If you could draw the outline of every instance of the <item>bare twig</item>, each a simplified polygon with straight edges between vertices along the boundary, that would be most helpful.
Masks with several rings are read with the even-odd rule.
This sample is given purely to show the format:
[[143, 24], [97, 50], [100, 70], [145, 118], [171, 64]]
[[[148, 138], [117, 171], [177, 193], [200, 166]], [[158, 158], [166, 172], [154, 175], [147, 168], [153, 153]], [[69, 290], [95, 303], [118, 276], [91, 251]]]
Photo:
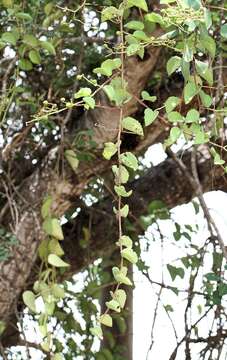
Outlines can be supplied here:
[[197, 169], [196, 158], [196, 151], [192, 152], [191, 160], [192, 174], [191, 174], [186, 166], [182, 160], [178, 158], [178, 157], [172, 150], [168, 149], [168, 153], [174, 160], [178, 166], [182, 171], [185, 175], [190, 183], [195, 193], [195, 194], [198, 198], [205, 217], [206, 219], [208, 228], [212, 236], [213, 234], [214, 237], [214, 230], [221, 249], [226, 260], [227, 262], [227, 251], [225, 247], [224, 242], [220, 233], [213, 219], [207, 206], [203, 196], [203, 192], [198, 175]]
[[15, 65], [18, 58], [17, 57], [16, 55], [9, 64], [5, 71], [4, 76], [2, 82], [2, 96], [3, 98], [6, 94], [7, 90], [7, 86], [8, 78], [11, 72]]

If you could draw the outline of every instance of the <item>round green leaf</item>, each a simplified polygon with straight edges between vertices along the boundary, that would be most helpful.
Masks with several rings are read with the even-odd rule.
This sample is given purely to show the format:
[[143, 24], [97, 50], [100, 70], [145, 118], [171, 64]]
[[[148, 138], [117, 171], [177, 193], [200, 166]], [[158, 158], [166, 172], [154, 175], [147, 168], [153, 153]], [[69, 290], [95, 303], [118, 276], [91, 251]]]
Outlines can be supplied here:
[[47, 50], [47, 52], [51, 55], [56, 55], [56, 52], [54, 47], [52, 43], [48, 41], [40, 41], [40, 44], [43, 49]]
[[136, 264], [138, 260], [138, 257], [135, 251], [134, 251], [130, 248], [125, 248], [125, 249], [121, 251], [121, 256], [133, 264]]
[[136, 171], [138, 167], [138, 163], [137, 159], [134, 154], [133, 154], [130, 152], [125, 152], [120, 155], [120, 161], [126, 166], [133, 169], [135, 171]]
[[153, 123], [158, 116], [159, 115], [159, 111], [150, 109], [151, 108], [146, 108], [144, 114], [144, 118], [145, 126], [148, 126]]
[[57, 239], [59, 240], [63, 240], [64, 238], [61, 225], [60, 224], [58, 220], [59, 219], [53, 218], [48, 218], [44, 221], [43, 225], [43, 229], [48, 235], [52, 236]]
[[123, 184], [127, 183], [129, 179], [129, 173], [127, 169], [122, 165], [121, 165], [118, 167], [117, 165], [113, 165], [112, 168], [112, 170], [115, 176], [115, 180], [117, 180], [114, 182], [118, 182], [118, 181]]
[[74, 94], [74, 98], [77, 99], [83, 97], [88, 97], [92, 92], [93, 91], [89, 88], [85, 87], [86, 88], [82, 88]]
[[105, 314], [101, 315], [99, 320], [101, 324], [102, 324], [108, 327], [112, 327], [113, 323], [112, 318], [109, 314]]
[[143, 133], [143, 129], [140, 123], [135, 119], [131, 117], [124, 117], [122, 121], [122, 127], [125, 129], [130, 131], [135, 134], [142, 136], [144, 135]]
[[29, 53], [29, 58], [33, 64], [40, 64], [41, 62], [41, 58], [39, 52], [40, 51], [34, 50], [30, 50]]
[[35, 294], [31, 291], [25, 291], [22, 296], [24, 303], [31, 311], [36, 313], [35, 296]]
[[185, 104], [186, 104], [190, 103], [193, 98], [198, 92], [199, 90], [197, 86], [194, 82], [188, 82], [184, 88], [184, 98]]
[[124, 308], [126, 301], [127, 296], [125, 291], [122, 289], [117, 289], [113, 294], [113, 299], [117, 301], [122, 309]]
[[33, 66], [31, 62], [29, 60], [25, 59], [20, 59], [18, 63], [20, 69], [25, 71], [29, 71], [32, 70]]
[[108, 142], [104, 144], [103, 157], [108, 160], [110, 160], [113, 155], [117, 152], [117, 145], [111, 142]]
[[165, 102], [164, 105], [165, 103], [165, 108], [167, 113], [171, 112], [176, 106], [180, 104], [180, 100], [179, 98], [174, 96], [170, 96]]
[[90, 328], [90, 330], [91, 334], [98, 337], [100, 339], [104, 338], [103, 337], [103, 333], [102, 330], [100, 326], [96, 326], [92, 328]]
[[169, 76], [173, 73], [178, 69], [179, 69], [179, 68], [181, 64], [181, 58], [177, 56], [174, 56], [170, 58], [167, 63], [167, 72]]
[[124, 186], [122, 185], [116, 185], [115, 184], [114, 189], [118, 196], [127, 197], [128, 197], [132, 194], [132, 190], [131, 190], [127, 192]]
[[70, 149], [65, 151], [65, 156], [68, 162], [72, 168], [75, 173], [77, 169], [79, 164], [79, 161], [76, 154], [73, 150]]
[[16, 33], [10, 32], [6, 32], [2, 34], [1, 39], [5, 42], [13, 45], [17, 45], [16, 44], [18, 37], [14, 34]]
[[106, 302], [106, 304], [107, 308], [114, 311], [119, 312], [121, 311], [119, 303], [115, 300], [110, 300], [112, 301]]

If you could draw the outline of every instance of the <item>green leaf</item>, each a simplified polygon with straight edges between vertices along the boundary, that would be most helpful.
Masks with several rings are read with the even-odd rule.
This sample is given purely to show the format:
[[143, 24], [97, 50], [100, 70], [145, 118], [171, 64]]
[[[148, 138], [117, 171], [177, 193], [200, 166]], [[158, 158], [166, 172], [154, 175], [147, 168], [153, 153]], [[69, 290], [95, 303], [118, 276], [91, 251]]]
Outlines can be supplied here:
[[53, 302], [46, 302], [44, 307], [45, 309], [45, 314], [49, 316], [53, 316], [53, 315], [55, 308], [55, 302], [51, 301]]
[[141, 45], [139, 44], [130, 44], [126, 49], [127, 56], [132, 56], [136, 54], [141, 48]]
[[110, 160], [113, 155], [117, 152], [117, 144], [115, 144], [111, 142], [108, 142], [104, 144], [103, 157], [108, 160]]
[[122, 127], [125, 129], [130, 131], [135, 134], [142, 136], [144, 135], [142, 126], [141, 125], [137, 120], [132, 117], [124, 117], [122, 121]]
[[206, 143], [209, 139], [209, 135], [206, 133], [204, 131], [202, 127], [195, 123], [193, 123], [190, 128], [191, 131], [195, 137], [194, 139], [194, 143], [197, 144], [202, 144]]
[[48, 218], [44, 221], [43, 225], [43, 229], [48, 235], [52, 236], [57, 239], [59, 240], [63, 240], [64, 238], [61, 225], [60, 224], [58, 220], [59, 219], [53, 218]]
[[53, 266], [58, 267], [69, 267], [70, 265], [64, 261], [58, 256], [55, 254], [50, 254], [48, 257], [48, 263]]
[[73, 150], [69, 149], [70, 150], [65, 150], [65, 152], [64, 152], [66, 160], [67, 160], [74, 172], [76, 172], [77, 169], [79, 164], [79, 159], [78, 161], [77, 155]]
[[181, 133], [181, 129], [180, 129], [177, 127], [173, 127], [172, 129], [171, 127], [170, 134], [170, 138], [172, 142], [172, 143], [176, 142], [176, 140], [180, 137]]
[[126, 28], [134, 30], [143, 30], [144, 28], [144, 23], [140, 21], [137, 21], [134, 20], [130, 21], [124, 25]]
[[86, 88], [81, 88], [79, 91], [74, 94], [74, 98], [77, 99], [83, 97], [89, 97], [92, 92], [93, 91], [89, 88], [85, 87]]
[[185, 81], [189, 81], [188, 80], [190, 76], [190, 63], [185, 61], [182, 57], [181, 64], [181, 71], [183, 75]]
[[212, 58], [214, 58], [216, 53], [216, 43], [214, 39], [210, 36], [205, 34], [204, 36], [204, 33], [201, 37], [201, 42], [202, 46], [206, 49]]
[[222, 159], [221, 158], [220, 154], [216, 151], [214, 147], [213, 146], [210, 150], [211, 153], [214, 159], [214, 165], [224, 165], [225, 163], [226, 162]]
[[181, 58], [177, 56], [174, 56], [170, 58], [167, 63], [167, 72], [169, 76], [175, 72], [176, 70], [180, 68], [181, 64]]
[[178, 268], [169, 264], [168, 263], [167, 268], [170, 274], [172, 280], [173, 282], [178, 275], [182, 280], [184, 277], [184, 273], [185, 275], [184, 269], [179, 267]]
[[101, 20], [102, 22], [114, 19], [114, 18], [119, 16], [120, 14], [119, 10], [115, 7], [113, 6], [109, 6], [102, 10], [101, 16]]
[[118, 69], [121, 65], [121, 59], [119, 58], [115, 58], [117, 59], [110, 59], [103, 61], [100, 68], [97, 68], [92, 71], [95, 73], [97, 73], [105, 75], [109, 77], [112, 75], [113, 70]]
[[135, 251], [134, 251], [130, 248], [125, 248], [125, 249], [121, 251], [121, 256], [125, 259], [127, 259], [130, 263], [135, 264], [137, 263], [138, 259], [138, 257]]
[[49, 253], [48, 248], [48, 241], [45, 239], [43, 239], [39, 245], [38, 248], [38, 252], [39, 256], [42, 260], [46, 260], [47, 257]]
[[117, 316], [115, 319], [116, 324], [118, 328], [120, 334], [126, 334], [127, 328], [127, 327], [126, 323], [125, 318], [124, 318], [121, 316]]
[[30, 34], [26, 34], [23, 38], [23, 42], [27, 45], [33, 47], [39, 46], [38, 45], [39, 43], [35, 36], [34, 36]]
[[31, 62], [29, 60], [25, 59], [20, 59], [18, 63], [18, 65], [21, 70], [28, 71], [32, 70], [33, 66]]
[[8, 8], [12, 8], [13, 6], [13, 0], [2, 0], [2, 3], [4, 7]]
[[[128, 215], [129, 211], [129, 207], [127, 204], [123, 206], [120, 210], [120, 216], [126, 218]], [[117, 214], [118, 212], [114, 207], [114, 213]]]
[[135, 156], [135, 155], [130, 152], [125, 152], [120, 155], [120, 161], [127, 167], [132, 168], [135, 172], [138, 168], [138, 162], [136, 157]]
[[203, 105], [205, 107], [209, 108], [212, 104], [213, 101], [210, 95], [206, 94], [203, 90], [200, 90], [199, 93], [200, 98]]
[[49, 16], [54, 6], [53, 2], [51, 2], [47, 3], [44, 7], [44, 11], [47, 16]]
[[25, 291], [22, 296], [24, 304], [33, 312], [35, 313], [37, 312], [36, 308], [35, 299], [35, 294], [31, 291]]
[[[127, 183], [129, 178], [129, 173], [127, 169], [122, 165], [121, 164], [119, 168], [117, 165], [113, 165], [112, 168], [112, 170], [115, 176], [115, 182], [118, 181], [123, 184]], [[120, 167], [120, 172], [119, 170]]]
[[41, 62], [41, 58], [38, 50], [30, 50], [29, 53], [29, 58], [33, 64], [40, 64]]
[[114, 189], [118, 196], [127, 197], [128, 197], [132, 194], [132, 190], [128, 191], [128, 192], [126, 191], [124, 186], [122, 185], [116, 185], [115, 184]]
[[184, 118], [179, 112], [175, 111], [168, 113], [168, 120], [173, 123], [177, 122], [181, 122], [185, 119]]
[[55, 298], [59, 299], [63, 299], [65, 296], [65, 292], [63, 288], [59, 285], [55, 283], [55, 284], [52, 285], [51, 290], [53, 294], [55, 297]]
[[140, 8], [145, 11], [146, 11], [147, 13], [148, 9], [147, 5], [146, 0], [127, 0], [127, 7], [132, 7], [134, 6]]
[[133, 243], [130, 237], [125, 235], [122, 235], [117, 243], [119, 245], [124, 246], [128, 248], [132, 248], [132, 245]]
[[103, 336], [103, 334], [102, 330], [100, 326], [96, 326], [91, 328], [90, 327], [90, 331], [92, 335], [96, 336], [100, 339], [102, 340]]
[[184, 1], [186, 5], [187, 6], [194, 9], [195, 10], [199, 10], [201, 6], [201, 4], [200, 0], [184, 0]]
[[132, 286], [132, 283], [130, 279], [126, 276], [127, 274], [127, 269], [126, 267], [122, 267], [121, 271], [119, 268], [115, 267], [114, 266], [112, 270], [113, 274], [113, 275], [115, 279], [118, 283], [122, 283], [129, 286]]
[[184, 98], [185, 104], [187, 104], [191, 102], [191, 101], [198, 92], [199, 90], [197, 86], [194, 82], [188, 82], [184, 88]]
[[142, 91], [141, 95], [143, 100], [147, 101], [154, 102], [158, 99], [157, 98], [156, 96], [150, 96], [150, 94], [146, 91]]
[[178, 97], [172, 96], [170, 97], [166, 100], [164, 104], [165, 104], [165, 108], [167, 113], [171, 112], [177, 105], [179, 105], [181, 100]]
[[115, 77], [111, 82], [109, 85], [105, 85], [103, 89], [107, 95], [109, 97], [110, 101], [115, 102], [117, 106], [119, 106], [128, 101], [131, 97], [129, 93], [127, 92], [126, 87], [126, 83], [122, 85], [122, 82], [120, 77]]
[[223, 38], [227, 39], [227, 23], [221, 26], [221, 28], [220, 33]]
[[94, 98], [90, 96], [85, 96], [87, 97], [83, 97], [83, 101], [84, 101], [86, 105], [85, 106], [86, 109], [90, 109], [88, 108], [94, 109], [95, 107], [95, 102]]
[[12, 45], [16, 45], [16, 43], [18, 39], [18, 37], [14, 34], [16, 33], [10, 32], [6, 32], [2, 34], [1, 38], [3, 41]]
[[144, 115], [144, 120], [145, 126], [148, 126], [154, 122], [158, 116], [159, 115], [159, 111], [157, 110], [153, 110], [149, 108], [147, 108], [146, 110], [145, 108]]
[[116, 98], [116, 93], [114, 87], [111, 85], [105, 85], [103, 89], [107, 95], [110, 101], [114, 102]]
[[48, 246], [48, 253], [51, 253], [57, 255], [61, 257], [63, 254], [64, 256], [64, 252], [61, 246], [60, 245], [58, 240], [54, 238], [53, 238], [49, 241]]
[[187, 41], [184, 45], [184, 47], [183, 58], [185, 62], [189, 62], [193, 60], [193, 48], [191, 44], [187, 44], [189, 43]]
[[50, 217], [50, 211], [53, 200], [51, 196], [47, 196], [44, 200], [44, 201], [41, 208], [41, 214], [43, 219], [47, 218], [45, 217]]
[[108, 309], [109, 308], [111, 310], [115, 311], [119, 313], [121, 310], [119, 303], [115, 300], [112, 299], [111, 301], [105, 303]]
[[118, 289], [112, 294], [114, 301], [115, 299], [118, 303], [120, 307], [121, 308], [123, 309], [125, 305], [127, 296], [125, 291], [122, 289]]
[[148, 42], [150, 41], [150, 39], [146, 34], [145, 32], [140, 30], [136, 30], [135, 32], [134, 30], [133, 36], [137, 39], [141, 41]]
[[104, 314], [102, 315], [101, 315], [99, 319], [100, 323], [108, 327], [112, 327], [113, 323], [112, 318], [109, 314]]
[[188, 111], [186, 117], [186, 122], [188, 123], [199, 122], [200, 116], [199, 112], [195, 109], [192, 109]]
[[47, 51], [50, 55], [56, 55], [56, 53], [55, 48], [51, 42], [47, 41], [40, 41], [40, 43], [41, 47]]
[[212, 18], [210, 10], [209, 11], [206, 7], [204, 10], [204, 18], [206, 26], [206, 29], [209, 30], [209, 29], [212, 25]]
[[208, 64], [209, 63], [203, 62], [196, 60], [195, 63], [196, 70], [201, 77], [205, 79], [208, 83], [208, 84], [212, 86], [213, 84], [213, 71], [211, 68], [210, 69]]
[[153, 13], [146, 14], [145, 16], [145, 20], [153, 23], [157, 23], [161, 25], [163, 24], [163, 19], [161, 15], [157, 13], [153, 12]]
[[53, 357], [51, 357], [51, 360], [64, 360], [64, 356], [60, 353], [55, 353]]
[[15, 14], [15, 17], [19, 19], [21, 19], [28, 22], [32, 22], [33, 20], [33, 19], [30, 14], [22, 12], [19, 12]]

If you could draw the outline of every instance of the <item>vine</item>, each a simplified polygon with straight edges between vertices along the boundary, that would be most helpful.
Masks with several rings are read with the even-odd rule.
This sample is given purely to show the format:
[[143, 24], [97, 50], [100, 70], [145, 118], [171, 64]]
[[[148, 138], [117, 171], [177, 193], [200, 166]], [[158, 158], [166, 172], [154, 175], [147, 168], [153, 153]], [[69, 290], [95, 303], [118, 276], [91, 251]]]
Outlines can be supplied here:
[[[165, 6], [161, 11], [150, 13], [145, 0], [124, 0], [118, 7], [110, 6], [103, 9], [101, 16], [103, 22], [112, 22], [119, 28], [116, 34], [119, 40], [118, 45], [110, 51], [110, 58], [102, 62], [99, 67], [94, 69], [95, 79], [79, 74], [76, 79], [90, 84], [75, 92], [72, 99], [61, 98], [60, 105], [44, 99], [42, 108], [35, 114], [30, 122], [45, 122], [54, 115], [73, 108], [82, 107], [87, 111], [102, 105], [96, 103], [97, 92], [104, 91], [111, 104], [108, 110], [117, 110], [119, 114], [116, 142], [108, 142], [104, 144], [103, 157], [109, 161], [115, 157], [116, 161], [112, 168], [114, 179], [114, 189], [117, 206], [113, 208], [118, 224], [118, 238], [116, 243], [120, 253], [120, 265], [112, 268], [113, 276], [116, 283], [115, 289], [110, 293], [111, 297], [106, 303], [106, 311], [100, 316], [97, 324], [90, 329], [91, 333], [101, 339], [103, 335], [102, 326], [112, 327], [113, 323], [111, 312], [120, 313], [126, 304], [126, 292], [122, 289], [122, 285], [133, 286], [128, 274], [127, 263], [136, 264], [139, 256], [134, 249], [132, 238], [123, 232], [123, 222], [129, 215], [129, 206], [125, 201], [133, 192], [128, 187], [131, 171], [138, 171], [139, 161], [133, 152], [122, 150], [123, 133], [129, 133], [142, 138], [145, 132], [144, 128], [163, 118], [171, 131], [163, 146], [167, 149], [181, 139], [186, 143], [191, 142], [195, 145], [212, 144], [210, 153], [214, 160], [214, 164], [222, 167], [227, 173], [227, 167], [218, 150], [226, 151], [226, 146], [213, 142], [214, 132], [219, 132], [214, 123], [210, 130], [207, 120], [202, 117], [205, 112], [211, 124], [213, 115], [223, 117], [227, 110], [215, 103], [212, 93], [214, 78], [212, 63], [216, 55], [216, 43], [210, 32], [212, 21], [209, 10], [198, 1], [161, 1]], [[52, 337], [47, 327], [48, 317], [52, 316], [59, 301], [65, 298], [67, 290], [66, 285], [58, 284], [58, 269], [61, 275], [69, 265], [62, 259], [64, 252], [60, 244], [64, 237], [60, 222], [51, 211], [52, 197], [47, 197], [43, 203], [41, 212], [45, 236], [39, 248], [39, 255], [42, 262], [38, 279], [31, 290], [23, 292], [24, 303], [34, 313], [38, 315], [39, 328], [44, 340], [41, 345], [43, 350], [49, 352], [52, 348]], [[125, 72], [125, 62], [128, 57], [137, 56], [142, 60], [150, 46], [167, 47], [175, 53], [167, 62], [166, 68], [169, 78], [175, 73], [181, 73], [184, 79], [184, 87], [181, 94], [169, 96], [161, 107], [151, 106], [157, 102], [157, 97], [143, 90], [138, 100], [144, 108], [143, 123], [133, 117], [125, 115], [124, 107], [133, 97], [127, 88], [127, 78]], [[50, 55], [56, 53], [52, 43], [48, 41], [38, 41], [31, 35], [22, 39], [27, 42], [26, 57], [19, 58], [18, 65], [21, 70], [28, 71], [36, 64], [41, 62], [40, 51], [44, 50]], [[77, 148], [73, 145], [65, 150], [65, 157], [72, 169], [76, 174], [80, 161]], [[14, 44], [20, 39], [14, 33], [10, 32], [2, 35], [3, 42]], [[169, 265], [168, 269], [173, 279], [178, 275], [182, 278], [182, 269]], [[138, 10], [139, 20], [130, 20], [130, 11], [133, 7]], [[160, 26], [163, 35], [156, 37], [151, 35], [154, 26]], [[43, 311], [37, 312], [36, 301], [40, 296], [44, 304]], [[221, 28], [221, 39], [226, 39], [226, 23]], [[61, 354], [56, 352], [55, 359], [60, 358]], [[104, 78], [104, 82], [99, 86], [99, 80]], [[47, 14], [52, 9], [46, 9]], [[18, 17], [18, 13], [11, 15]]]

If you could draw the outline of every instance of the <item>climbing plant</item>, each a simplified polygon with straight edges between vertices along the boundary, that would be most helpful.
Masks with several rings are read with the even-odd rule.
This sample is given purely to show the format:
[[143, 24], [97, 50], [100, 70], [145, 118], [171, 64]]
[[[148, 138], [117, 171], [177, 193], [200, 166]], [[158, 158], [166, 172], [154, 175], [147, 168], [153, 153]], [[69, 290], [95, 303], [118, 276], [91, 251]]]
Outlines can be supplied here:
[[[127, 287], [134, 286], [128, 268], [136, 264], [152, 284], [147, 267], [141, 256], [141, 246], [135, 234], [145, 232], [148, 226], [155, 227], [163, 247], [163, 237], [159, 222], [171, 219], [168, 206], [158, 198], [150, 202], [142, 217], [137, 216], [132, 224], [133, 214], [130, 207], [130, 199], [134, 190], [134, 179], [140, 178], [144, 171], [141, 161], [141, 153], [146, 147], [137, 151], [137, 144], [146, 140], [153, 127], [161, 127], [166, 136], [160, 136], [163, 148], [185, 177], [198, 201], [203, 212], [213, 243], [207, 240], [203, 248], [194, 246], [195, 253], [182, 257], [180, 267], [167, 263], [167, 270], [173, 283], [177, 277], [183, 279], [187, 270], [191, 271], [189, 296], [192, 296], [195, 280], [210, 244], [214, 247], [213, 269], [205, 275], [203, 295], [208, 306], [220, 305], [227, 288], [221, 270], [227, 257], [225, 245], [205, 203], [197, 167], [197, 149], [205, 149], [222, 175], [227, 173], [224, 127], [226, 112], [225, 86], [223, 79], [227, 32], [225, 20], [226, 9], [223, 4], [193, 0], [163, 0], [154, 5], [145, 0], [97, 1], [93, 3], [30, 1], [25, 4], [15, 0], [1, 0], [1, 31], [0, 46], [3, 56], [1, 62], [7, 66], [2, 76], [1, 111], [1, 134], [5, 146], [2, 157], [5, 164], [18, 150], [18, 146], [28, 138], [31, 144], [22, 150], [22, 158], [28, 158], [30, 162], [25, 178], [32, 174], [31, 164], [36, 165], [48, 152], [50, 143], [57, 145], [41, 167], [42, 182], [50, 184], [43, 193], [44, 184], [40, 190], [38, 207], [31, 205], [30, 211], [40, 225], [38, 270], [33, 283], [23, 291], [22, 299], [38, 326], [40, 341], [39, 350], [56, 360], [81, 356], [85, 359], [123, 359], [115, 350], [115, 340], [110, 329], [116, 321], [119, 333], [126, 333], [126, 323], [123, 315], [127, 297]], [[72, 177], [83, 186], [74, 194], [84, 204], [93, 205], [110, 193], [114, 203], [111, 209], [117, 229], [114, 241], [118, 255], [111, 264], [112, 274], [105, 271], [105, 264], [91, 262], [84, 274], [83, 291], [77, 292], [67, 280], [71, 269], [65, 252], [64, 225], [77, 217], [83, 207], [80, 202], [75, 208], [69, 205], [74, 186], [68, 188], [67, 180]], [[136, 59], [148, 78], [150, 71], [145, 69], [147, 60], [155, 49], [164, 53], [164, 81], [157, 66], [156, 76], [147, 81], [131, 89], [129, 84], [133, 83], [133, 71], [129, 74], [132, 59]], [[1, 255], [2, 261], [10, 258], [11, 245], [17, 248], [17, 237], [3, 229], [0, 235], [4, 240]], [[192, 234], [198, 231], [190, 224], [180, 225], [174, 221], [173, 239], [177, 242], [184, 237], [190, 242]], [[111, 180], [97, 176], [96, 165], [92, 174], [89, 169], [94, 161], [100, 161], [104, 167], [111, 167]], [[92, 235], [90, 226], [83, 226], [80, 247], [88, 252]], [[190, 172], [182, 159], [185, 154], [177, 155], [174, 147], [192, 148]], [[112, 286], [104, 311], [100, 313], [98, 302], [102, 287]], [[164, 97], [155, 91], [163, 81], [167, 89], [178, 79], [180, 84]], [[80, 322], [74, 320], [72, 301], [76, 301], [85, 323], [83, 332]], [[45, 175], [46, 168], [49, 163], [54, 164], [54, 177], [60, 179], [59, 185], [53, 187], [51, 178]], [[102, 340], [107, 333], [110, 349], [95, 350], [96, 337]], [[66, 333], [65, 340], [68, 352], [62, 355], [63, 347], [57, 336], [58, 324]], [[100, 122], [98, 117], [101, 110], [105, 111], [104, 117], [114, 115], [114, 122], [107, 125]], [[9, 202], [11, 214], [15, 224], [15, 234], [19, 222], [17, 208]], [[3, 335], [7, 325], [4, 319], [0, 319], [0, 329]], [[18, 140], [13, 138], [14, 131], [24, 129]], [[12, 124], [13, 112], [23, 119]], [[12, 188], [19, 187], [24, 180], [21, 176]], [[164, 308], [168, 315], [173, 309], [168, 303]], [[79, 127], [76, 120], [83, 116], [83, 125]], [[80, 345], [76, 345], [75, 332], [80, 338]], [[169, 286], [170, 290], [178, 294], [176, 286]], [[197, 324], [186, 330], [186, 337]], [[94, 131], [101, 132], [100, 138], [94, 135]], [[25, 119], [22, 111], [30, 114]], [[64, 42], [64, 33], [70, 45]], [[90, 178], [95, 175], [96, 179], [89, 183]], [[34, 192], [33, 185], [27, 191]], [[10, 196], [6, 190], [6, 197], [8, 201]], [[81, 188], [86, 189], [81, 197]], [[199, 205], [195, 202], [196, 213]], [[106, 133], [102, 142], [102, 132]], [[160, 288], [166, 287], [162, 281]], [[110, 230], [103, 228], [104, 233]], [[70, 175], [66, 174], [70, 167]]]

